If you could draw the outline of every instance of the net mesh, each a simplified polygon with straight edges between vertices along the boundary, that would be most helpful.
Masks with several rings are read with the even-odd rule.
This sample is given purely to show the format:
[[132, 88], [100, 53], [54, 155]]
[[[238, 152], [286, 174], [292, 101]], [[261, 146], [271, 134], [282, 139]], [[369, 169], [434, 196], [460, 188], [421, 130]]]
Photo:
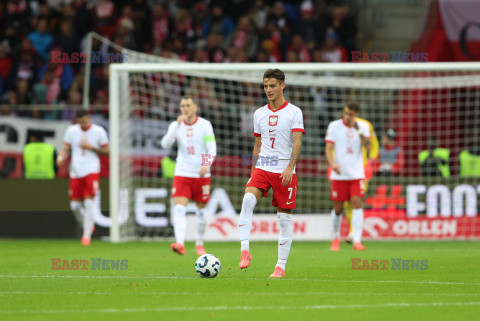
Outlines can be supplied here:
[[[465, 175], [466, 163], [461, 165], [461, 153], [467, 149], [473, 154], [478, 153], [480, 122], [480, 76], [478, 71], [450, 71], [446, 72], [390, 70], [386, 63], [381, 71], [359, 71], [323, 72], [316, 69], [286, 71], [286, 87], [284, 94], [287, 100], [303, 110], [306, 133], [303, 140], [301, 156], [297, 164], [298, 189], [296, 214], [329, 214], [332, 205], [329, 199], [330, 184], [327, 177], [328, 167], [324, 154], [326, 129], [330, 121], [340, 118], [345, 102], [354, 99], [360, 102], [360, 117], [370, 121], [377, 135], [380, 147], [380, 157], [369, 161], [374, 176], [369, 180], [365, 201], [366, 237], [390, 237], [392, 232], [375, 227], [375, 217], [384, 220], [404, 220], [405, 224], [397, 224], [397, 232], [407, 237], [480, 237], [480, 225], [478, 221], [479, 168], [470, 169]], [[135, 63], [150, 63], [156, 67], [172, 61], [164, 58], [127, 51], [131, 71], [119, 71], [119, 79], [120, 115], [120, 171], [111, 175], [119, 175], [123, 202], [129, 206], [124, 212], [129, 218], [120, 227], [121, 240], [143, 237], [172, 236], [172, 230], [169, 224], [170, 191], [172, 180], [162, 169], [162, 159], [166, 157], [175, 158], [175, 144], [172, 150], [163, 150], [159, 143], [169, 124], [179, 116], [179, 101], [183, 95], [191, 96], [199, 106], [199, 115], [212, 123], [217, 140], [218, 156], [212, 168], [212, 198], [216, 200], [208, 206], [210, 213], [239, 213], [246, 183], [250, 173], [250, 160], [254, 142], [253, 131], [253, 113], [267, 102], [262, 86], [264, 70], [253, 64], [244, 64], [241, 70], [210, 71], [207, 65], [203, 71], [190, 70], [187, 62], [182, 72], [135, 71]], [[421, 220], [432, 218], [446, 219], [459, 216], [466, 220], [457, 222], [455, 228], [439, 223], [435, 226], [426, 224]], [[270, 197], [259, 202], [255, 209], [255, 213], [275, 213]], [[449, 152], [423, 158], [420, 153], [433, 144]], [[392, 160], [392, 148], [399, 152], [401, 161], [396, 157]], [[387, 137], [393, 140], [393, 147], [387, 147]], [[342, 234], [348, 233], [346, 222], [342, 226]]]

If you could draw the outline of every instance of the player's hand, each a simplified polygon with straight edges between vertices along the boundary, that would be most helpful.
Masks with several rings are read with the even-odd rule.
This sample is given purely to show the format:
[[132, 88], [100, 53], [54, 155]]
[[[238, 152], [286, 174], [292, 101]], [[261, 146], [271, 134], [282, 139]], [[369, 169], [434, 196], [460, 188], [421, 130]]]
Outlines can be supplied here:
[[293, 168], [289, 167], [288, 167], [281, 173], [280, 178], [282, 178], [282, 185], [284, 186], [288, 186], [292, 182], [293, 172]]
[[58, 155], [56, 159], [56, 165], [59, 167], [61, 167], [65, 160], [65, 157], [61, 155]]
[[210, 167], [208, 166], [203, 166], [200, 168], [200, 172], [199, 173], [201, 177], [203, 177], [210, 172]]
[[338, 164], [335, 164], [331, 166], [334, 171], [338, 174], [341, 174], [340, 167]]
[[94, 147], [86, 140], [82, 140], [80, 143], [80, 148], [87, 150], [90, 150]]
[[359, 128], [358, 122], [355, 121], [353, 125], [353, 126], [358, 132]]
[[180, 124], [181, 124], [182, 121], [186, 121], [187, 120], [187, 116], [185, 115], [181, 115], [177, 117], [177, 123]]

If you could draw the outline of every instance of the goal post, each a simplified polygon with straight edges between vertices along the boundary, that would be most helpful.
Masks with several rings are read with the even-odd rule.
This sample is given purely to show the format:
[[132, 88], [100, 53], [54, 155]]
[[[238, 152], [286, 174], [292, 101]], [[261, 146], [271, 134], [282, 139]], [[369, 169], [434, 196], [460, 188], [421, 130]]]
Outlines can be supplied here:
[[[323, 141], [328, 122], [340, 118], [345, 102], [352, 99], [360, 101], [360, 116], [371, 122], [382, 146], [382, 135], [393, 128], [395, 145], [401, 148], [404, 159], [401, 171], [385, 174], [378, 161], [371, 161], [373, 175], [365, 198], [366, 238], [446, 239], [480, 238], [480, 226], [478, 209], [480, 190], [477, 177], [461, 174], [460, 153], [479, 141], [474, 138], [480, 136], [480, 63], [463, 62], [447, 63], [309, 63], [281, 64], [245, 63], [204, 64], [166, 61], [145, 55], [140, 59], [129, 59], [128, 63], [111, 63], [109, 69], [109, 116], [111, 146], [110, 161], [110, 241], [117, 242], [145, 238], [150, 239], [172, 237], [169, 213], [171, 179], [161, 175], [161, 160], [171, 154], [172, 150], [162, 150], [158, 143], [167, 126], [179, 113], [178, 102], [183, 95], [193, 96], [199, 106], [199, 114], [212, 122], [218, 145], [218, 157], [212, 168], [212, 196], [215, 201], [209, 211], [232, 215], [239, 213], [244, 187], [249, 175], [249, 155], [253, 146], [253, 111], [267, 103], [262, 87], [264, 71], [271, 68], [282, 69], [286, 75], [285, 98], [303, 110], [306, 132], [297, 171], [299, 186], [296, 214], [329, 214], [331, 206]], [[448, 175], [426, 176], [419, 155], [427, 146], [427, 141], [434, 136], [439, 148], [448, 149]], [[259, 203], [256, 209], [257, 213], [273, 213], [270, 203], [270, 199]], [[345, 221], [341, 226], [343, 235], [347, 226]]]

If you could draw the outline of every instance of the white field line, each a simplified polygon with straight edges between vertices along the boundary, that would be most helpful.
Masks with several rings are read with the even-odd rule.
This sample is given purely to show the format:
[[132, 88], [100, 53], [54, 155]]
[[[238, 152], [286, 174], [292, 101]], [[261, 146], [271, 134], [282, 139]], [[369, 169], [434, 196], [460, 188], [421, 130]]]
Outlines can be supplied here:
[[[120, 276], [98, 275], [0, 275], [0, 278], [68, 278], [107, 279], [160, 279], [173, 280], [177, 279], [186, 280], [199, 280], [199, 277], [187, 277], [153, 276]], [[324, 279], [291, 278], [285, 278], [279, 281], [295, 281], [318, 282], [332, 282], [355, 283], [401, 283], [424, 284], [447, 285], [480, 285], [480, 283], [453, 282], [431, 281], [418, 281], [396, 280], [346, 280]], [[258, 280], [262, 278], [236, 277], [228, 277], [224, 278], [220, 277], [219, 280]]]
[[69, 314], [76, 313], [120, 313], [155, 312], [176, 312], [199, 311], [212, 311], [251, 310], [313, 310], [336, 309], [349, 309], [374, 308], [421, 307], [461, 306], [479, 306], [480, 302], [429, 302], [427, 303], [396, 303], [345, 305], [323, 305], [301, 306], [221, 306], [199, 307], [173, 307], [151, 308], [125, 308], [79, 309], [34, 309], [12, 310], [0, 310], [0, 314], [60, 314], [65, 313]]
[[[127, 296], [136, 295], [244, 295], [249, 293], [231, 292], [154, 292], [137, 291], [125, 292], [91, 292], [87, 291], [81, 292], [52, 292], [30, 291], [0, 291], [0, 295], [123, 295], [129, 295]], [[480, 296], [480, 293], [411, 293], [365, 292], [255, 292], [251, 294], [262, 295], [279, 295], [288, 296], [321, 295], [360, 296], [364, 295], [371, 296], [382, 296], [386, 295], [393, 296], [408, 296], [412, 295], [419, 296]]]

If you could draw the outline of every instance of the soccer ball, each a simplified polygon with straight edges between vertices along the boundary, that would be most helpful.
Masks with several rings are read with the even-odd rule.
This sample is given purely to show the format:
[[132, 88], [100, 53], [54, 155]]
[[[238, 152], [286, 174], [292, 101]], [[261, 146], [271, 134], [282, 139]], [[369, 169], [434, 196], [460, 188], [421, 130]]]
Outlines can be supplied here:
[[217, 276], [220, 271], [221, 267], [220, 261], [215, 255], [211, 254], [206, 254], [201, 256], [196, 260], [195, 267], [196, 272], [203, 278], [213, 278]]

